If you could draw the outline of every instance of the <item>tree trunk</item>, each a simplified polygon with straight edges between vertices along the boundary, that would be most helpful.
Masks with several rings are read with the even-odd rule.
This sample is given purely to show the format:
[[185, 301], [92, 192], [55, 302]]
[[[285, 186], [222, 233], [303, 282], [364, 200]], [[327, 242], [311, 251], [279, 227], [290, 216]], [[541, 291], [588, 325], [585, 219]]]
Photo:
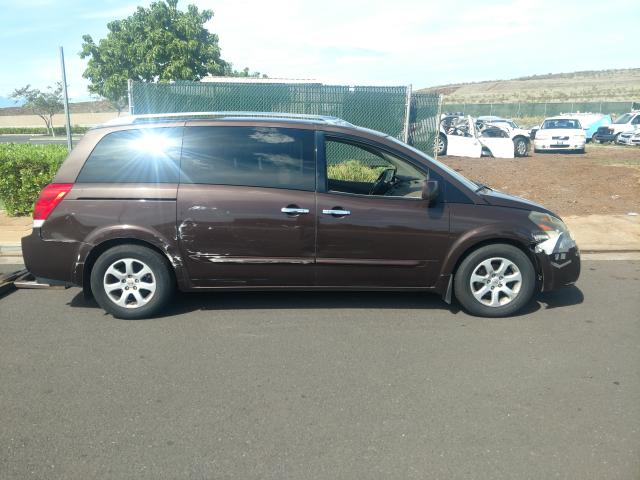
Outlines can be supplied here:
[[53, 123], [53, 116], [50, 116], [49, 119], [49, 124], [51, 132], [52, 137], [54, 138], [56, 137], [54, 128]]

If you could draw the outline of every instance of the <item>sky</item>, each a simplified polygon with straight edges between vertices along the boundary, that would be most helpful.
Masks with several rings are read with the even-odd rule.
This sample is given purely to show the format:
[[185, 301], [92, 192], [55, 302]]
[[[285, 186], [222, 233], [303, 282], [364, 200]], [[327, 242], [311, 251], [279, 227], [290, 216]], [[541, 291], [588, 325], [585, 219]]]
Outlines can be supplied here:
[[[181, 0], [178, 8], [185, 9], [189, 2], [214, 11], [214, 18], [205, 26], [219, 36], [223, 59], [232, 63], [236, 69], [249, 68], [277, 78], [313, 79], [328, 84], [367, 85], [412, 85], [416, 88], [452, 83], [513, 78], [528, 75], [614, 68], [640, 67], [637, 45], [637, 27], [640, 16], [640, 0], [620, 0], [603, 7], [602, 0], [456, 0], [452, 1], [412, 0], [318, 0]], [[97, 2], [74, 0], [0, 0], [0, 97], [6, 97], [16, 88], [29, 84], [41, 89], [60, 80], [59, 46], [64, 46], [70, 101], [88, 100], [87, 81], [81, 77], [87, 62], [79, 58], [83, 34], [90, 34], [97, 41], [108, 33], [106, 25], [111, 20], [124, 18], [134, 12], [137, 5], [149, 6], [150, 0], [101, 0]]]

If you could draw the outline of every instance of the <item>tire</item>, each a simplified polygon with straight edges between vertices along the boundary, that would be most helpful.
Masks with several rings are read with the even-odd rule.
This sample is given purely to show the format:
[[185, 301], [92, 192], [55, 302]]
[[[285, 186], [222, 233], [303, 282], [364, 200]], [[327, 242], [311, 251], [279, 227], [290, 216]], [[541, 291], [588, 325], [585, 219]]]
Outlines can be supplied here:
[[447, 145], [447, 141], [446, 136], [441, 133], [440, 133], [436, 139], [435, 145], [434, 145], [437, 157], [438, 156], [446, 155]]
[[[137, 319], [148, 318], [159, 313], [167, 304], [174, 290], [174, 284], [166, 259], [154, 250], [142, 246], [129, 244], [114, 247], [101, 254], [96, 261], [92, 269], [90, 280], [92, 292], [98, 304], [107, 312], [116, 318], [125, 319]], [[116, 288], [122, 285], [125, 288]]]
[[585, 154], [586, 149], [584, 148], [580, 149], [577, 149], [576, 152], [578, 154]]
[[[503, 317], [512, 315], [529, 303], [534, 293], [536, 284], [536, 275], [532, 262], [524, 252], [514, 246], [506, 244], [491, 244], [472, 251], [460, 264], [455, 274], [454, 281], [454, 291], [457, 299], [464, 309], [470, 314], [483, 317]], [[475, 280], [481, 280], [472, 283], [472, 274]]]
[[527, 156], [528, 150], [528, 142], [522, 137], [517, 137], [513, 140], [514, 144], [514, 151], [515, 157], [523, 157]]

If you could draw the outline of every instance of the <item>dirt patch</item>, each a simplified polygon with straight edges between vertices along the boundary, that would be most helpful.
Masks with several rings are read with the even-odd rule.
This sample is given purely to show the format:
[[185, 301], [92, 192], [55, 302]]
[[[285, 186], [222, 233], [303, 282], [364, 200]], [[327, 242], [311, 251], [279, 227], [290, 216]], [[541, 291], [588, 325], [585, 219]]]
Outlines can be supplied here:
[[530, 157], [513, 159], [446, 157], [439, 157], [440, 160], [469, 178], [477, 180], [497, 190], [523, 197], [542, 204], [561, 215], [614, 214], [625, 214], [629, 212], [640, 212], [640, 148], [589, 144], [585, 155], [564, 153], [536, 154], [532, 153]]

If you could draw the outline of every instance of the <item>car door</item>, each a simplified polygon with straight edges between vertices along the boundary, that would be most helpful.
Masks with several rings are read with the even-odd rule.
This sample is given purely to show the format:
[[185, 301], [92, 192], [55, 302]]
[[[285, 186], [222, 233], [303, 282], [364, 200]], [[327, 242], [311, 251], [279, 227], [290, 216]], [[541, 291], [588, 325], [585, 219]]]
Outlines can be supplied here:
[[[386, 148], [354, 137], [327, 134], [320, 135], [318, 151], [319, 181], [317, 200], [317, 285], [325, 287], [427, 287], [433, 285], [438, 277], [440, 264], [448, 244], [449, 216], [447, 205], [440, 201], [430, 208], [421, 196], [422, 188], [430, 172]], [[396, 170], [388, 185], [376, 190], [377, 178], [388, 179], [390, 170]]]
[[446, 154], [452, 156], [459, 156], [477, 158], [481, 158], [482, 146], [476, 135], [476, 130], [473, 122], [469, 116], [458, 119], [452, 126], [447, 134], [447, 147]]
[[314, 131], [279, 127], [206, 125], [187, 122], [183, 140], [177, 218], [179, 243], [185, 266], [194, 287], [310, 286], [314, 283], [315, 236], [315, 176]]

